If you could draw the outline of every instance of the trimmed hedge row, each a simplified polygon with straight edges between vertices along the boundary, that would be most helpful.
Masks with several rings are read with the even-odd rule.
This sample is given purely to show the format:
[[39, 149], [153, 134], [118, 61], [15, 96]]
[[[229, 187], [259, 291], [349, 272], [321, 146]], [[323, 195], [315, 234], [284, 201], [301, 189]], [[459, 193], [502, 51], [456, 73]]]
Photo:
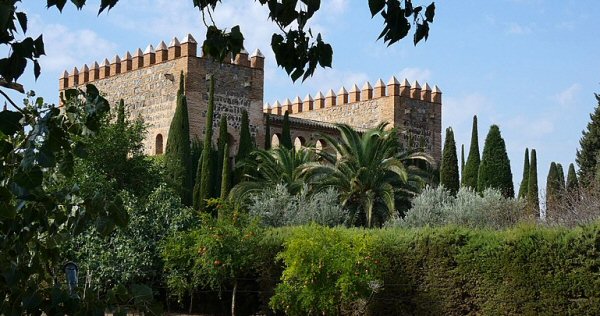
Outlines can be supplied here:
[[380, 315], [461, 315], [469, 314], [486, 315], [600, 315], [600, 224], [575, 229], [522, 226], [504, 231], [476, 230], [456, 227], [428, 228], [409, 230], [396, 228], [367, 230], [363, 229], [327, 228], [314, 225], [268, 230], [263, 238], [256, 258], [257, 288], [262, 294], [261, 300], [271, 308], [293, 315], [344, 314], [358, 310], [363, 314]]

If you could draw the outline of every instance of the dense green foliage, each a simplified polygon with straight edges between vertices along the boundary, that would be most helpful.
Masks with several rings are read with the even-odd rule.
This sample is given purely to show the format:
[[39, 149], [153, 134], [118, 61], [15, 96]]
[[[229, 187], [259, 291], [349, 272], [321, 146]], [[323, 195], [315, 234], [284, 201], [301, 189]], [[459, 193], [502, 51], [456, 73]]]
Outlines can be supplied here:
[[556, 217], [557, 205], [561, 194], [560, 179], [557, 168], [556, 163], [552, 162], [550, 166], [547, 178], [546, 185], [546, 217]]
[[580, 183], [584, 186], [589, 185], [594, 179], [598, 163], [597, 159], [600, 151], [600, 94], [595, 94], [598, 103], [594, 110], [594, 113], [590, 114], [590, 121], [587, 125], [586, 130], [582, 132], [582, 136], [580, 140], [580, 149], [577, 150], [576, 157], [576, 162], [578, 166], [578, 174]]
[[527, 198], [527, 213], [534, 217], [539, 217], [539, 194], [537, 166], [537, 157], [536, 150], [532, 148], [531, 153], [530, 168]]
[[456, 195], [460, 186], [457, 155], [456, 152], [456, 146], [454, 138], [454, 133], [452, 128], [446, 128], [446, 137], [445, 141], [442, 155], [442, 159], [440, 169], [440, 184], [449, 190], [452, 195]]
[[425, 165], [433, 161], [428, 155], [418, 151], [404, 151], [399, 143], [396, 129], [386, 130], [386, 124], [382, 124], [361, 134], [347, 125], [340, 124], [336, 125], [341, 134], [341, 141], [327, 135], [322, 135], [337, 156], [322, 150], [319, 154], [327, 163], [316, 163], [309, 166], [306, 170], [310, 182], [317, 190], [329, 187], [335, 188], [340, 194], [340, 201], [343, 207], [350, 212], [352, 225], [372, 227], [381, 225], [396, 212], [396, 199], [400, 196], [413, 195], [419, 192], [424, 185], [423, 175], [425, 174], [418, 166], [418, 161]]
[[260, 227], [246, 216], [235, 213], [216, 219], [206, 213], [202, 215], [200, 227], [194, 230], [178, 234], [166, 240], [163, 249], [162, 255], [165, 262], [165, 274], [168, 285], [175, 295], [181, 296], [193, 290], [194, 287], [201, 287], [220, 291], [228, 287], [232, 290], [232, 314], [235, 315], [235, 297], [237, 290], [238, 279], [246, 275], [257, 261], [255, 258], [259, 244], [259, 240], [262, 236]]
[[519, 188], [518, 197], [520, 199], [525, 199], [527, 196], [529, 181], [530, 164], [529, 159], [529, 149], [527, 148], [526, 147], [525, 152], [523, 170], [523, 175], [521, 183]]
[[410, 228], [429, 226], [459, 225], [464, 227], [481, 228], [502, 229], [514, 226], [522, 217], [524, 204], [512, 198], [503, 197], [499, 190], [489, 188], [480, 194], [467, 187], [461, 188], [455, 196], [449, 191], [443, 187], [433, 188], [429, 187], [412, 200], [413, 206], [407, 212], [404, 218], [397, 218], [387, 223], [387, 226], [396, 226]]
[[287, 110], [284, 115], [282, 126], [282, 132], [281, 136], [280, 145], [281, 146], [288, 149], [292, 149], [294, 144], [293, 145], [291, 134], [289, 117], [289, 113]]
[[[45, 104], [41, 97], [31, 102], [28, 96], [23, 107], [16, 106], [16, 111], [5, 110], [0, 112], [0, 221], [0, 274], [3, 278], [0, 282], [0, 314], [9, 315], [36, 314], [79, 314], [83, 315], [103, 313], [105, 309], [122, 304], [137, 305], [138, 310], [144, 310], [151, 304], [152, 292], [147, 286], [137, 285], [119, 289], [120, 296], [115, 296], [114, 288], [106, 293], [91, 291], [83, 298], [80, 291], [76, 290], [81, 300], [74, 299], [66, 289], [63, 264], [70, 259], [61, 248], [73, 234], [77, 235], [91, 225], [101, 232], [108, 234], [115, 225], [122, 227], [127, 224], [128, 218], [121, 199], [110, 195], [113, 191], [99, 190], [92, 193], [80, 189], [74, 179], [76, 160], [87, 157], [85, 138], [98, 132], [109, 106], [93, 85], [86, 85], [86, 92], [79, 90], [69, 90], [65, 92], [62, 110], [55, 106]], [[127, 303], [133, 293], [138, 298]], [[67, 187], [64, 183], [74, 183]]]
[[478, 135], [477, 116], [474, 116], [473, 119], [471, 141], [467, 160], [464, 171], [462, 186], [471, 188], [475, 190], [478, 186], [478, 177], [480, 162], [480, 155], [478, 139]]
[[81, 193], [91, 196], [100, 192], [111, 198], [107, 203], [118, 198], [119, 194], [124, 191], [141, 198], [148, 196], [162, 181], [161, 168], [147, 159], [143, 152], [143, 143], [146, 127], [141, 120], [129, 121], [126, 117], [125, 104], [121, 101], [116, 109], [100, 119], [101, 125], [95, 134], [78, 137], [78, 142], [85, 146], [86, 156], [74, 159], [74, 173], [72, 178], [65, 180], [64, 186], [78, 186]]
[[193, 210], [182, 205], [180, 200], [173, 191], [164, 186], [160, 186], [144, 200], [127, 194], [122, 194], [130, 220], [126, 228], [113, 231], [109, 236], [102, 236], [96, 229], [91, 228], [76, 237], [72, 242], [67, 245], [69, 257], [79, 264], [80, 273], [86, 276], [86, 282], [85, 286], [92, 290], [103, 292], [109, 291], [116, 286], [128, 286], [134, 283], [143, 283], [157, 289], [162, 286], [162, 263], [158, 245], [165, 238], [178, 231], [184, 230], [198, 224]]
[[482, 157], [479, 169], [477, 191], [482, 192], [487, 188], [496, 188], [500, 190], [505, 197], [514, 197], [514, 187], [510, 165], [510, 161], [507, 154], [505, 142], [500, 133], [498, 125], [492, 125], [489, 131], [485, 141]]
[[299, 225], [305, 225], [311, 223], [332, 227], [346, 224], [349, 220], [347, 211], [342, 208], [338, 200], [338, 193], [331, 188], [318, 192], [308, 194], [308, 188], [306, 187], [296, 194], [291, 194], [283, 184], [279, 184], [274, 187], [271, 187], [251, 196], [251, 201], [247, 208], [250, 215], [255, 216], [261, 220], [262, 225], [269, 227], [277, 227]]
[[373, 256], [373, 248], [374, 242], [372, 236], [365, 231], [361, 232], [343, 229], [323, 229], [318, 226], [308, 226], [294, 229], [291, 236], [284, 243], [285, 249], [277, 255], [277, 259], [282, 260], [286, 266], [281, 276], [281, 281], [275, 289], [275, 293], [271, 299], [270, 305], [273, 309], [285, 311], [286, 315], [303, 315], [340, 314], [342, 309], [352, 309], [360, 313], [361, 307], [351, 305], [360, 299], [366, 299], [375, 291], [379, 289], [382, 278], [377, 267], [378, 261]]
[[[522, 226], [501, 231], [468, 229], [453, 226], [437, 228], [405, 229], [393, 228], [372, 230], [322, 227], [314, 225], [274, 229], [252, 236], [258, 247], [249, 244], [249, 249], [228, 249], [218, 243], [233, 239], [232, 243], [244, 247], [234, 236], [241, 236], [239, 231], [219, 228], [210, 232], [222, 236], [216, 241], [212, 238], [200, 248], [197, 241], [203, 239], [196, 235], [174, 238], [171, 243], [181, 260], [173, 260], [173, 268], [180, 269], [180, 277], [190, 277], [194, 274], [215, 271], [214, 257], [223, 263], [228, 254], [239, 253], [246, 260], [245, 267], [252, 267], [254, 277], [262, 280], [247, 292], [260, 291], [264, 303], [269, 302], [271, 308], [293, 315], [337, 314], [354, 312], [373, 315], [492, 315], [503, 314], [526, 315], [532, 314], [593, 315], [599, 314], [600, 276], [595, 272], [600, 256], [595, 246], [600, 228], [597, 224], [571, 229]], [[257, 305], [246, 314], [267, 313], [269, 307]], [[206, 260], [206, 270], [193, 269], [195, 260]], [[207, 277], [206, 280], [226, 280], [220, 277]], [[251, 248], [256, 253], [246, 255]], [[189, 282], [177, 282], [185, 287]], [[228, 289], [233, 285], [225, 282]]]
[[184, 91], [184, 83], [185, 79], [182, 71], [180, 77], [180, 87], [177, 93], [177, 103], [174, 115], [170, 125], [165, 152], [166, 174], [167, 179], [173, 186], [179, 194], [184, 205], [192, 205], [192, 185], [193, 181], [192, 176], [193, 175], [191, 157], [189, 122], [188, 113], [187, 100]]
[[214, 100], [215, 79], [213, 75], [210, 75], [209, 86], [208, 106], [207, 110], [205, 128], [205, 135], [201, 159], [201, 167], [200, 180], [198, 186], [198, 193], [195, 197], [194, 205], [197, 210], [204, 211], [206, 208], [208, 198], [209, 199], [212, 187], [214, 183], [212, 181], [215, 172], [211, 166], [213, 150], [212, 146], [213, 126]]
[[566, 183], [566, 186], [567, 192], [575, 192], [577, 191], [579, 187], [577, 175], [575, 171], [575, 168], [572, 162], [569, 166]]

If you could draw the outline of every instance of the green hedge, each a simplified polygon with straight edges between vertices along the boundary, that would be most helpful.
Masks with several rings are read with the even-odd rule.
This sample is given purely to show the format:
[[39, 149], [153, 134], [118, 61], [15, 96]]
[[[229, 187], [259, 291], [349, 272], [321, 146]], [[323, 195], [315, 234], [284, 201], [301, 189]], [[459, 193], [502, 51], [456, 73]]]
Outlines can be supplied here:
[[456, 227], [428, 228], [409, 230], [396, 228], [371, 230], [321, 227], [316, 225], [268, 230], [262, 240], [256, 259], [257, 290], [261, 293], [264, 311], [268, 300], [271, 308], [293, 315], [340, 314], [353, 310], [363, 310], [363, 314], [380, 315], [461, 315], [470, 314], [493, 315], [600, 315], [600, 224], [573, 229], [521, 226], [507, 231], [475, 230]]

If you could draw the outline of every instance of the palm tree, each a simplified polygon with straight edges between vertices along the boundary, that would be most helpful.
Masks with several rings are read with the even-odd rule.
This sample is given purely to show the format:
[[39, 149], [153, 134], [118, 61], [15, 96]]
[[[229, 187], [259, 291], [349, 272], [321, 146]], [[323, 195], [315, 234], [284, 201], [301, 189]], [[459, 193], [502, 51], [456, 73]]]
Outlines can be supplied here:
[[328, 187], [334, 187], [340, 194], [340, 203], [352, 213], [355, 225], [365, 225], [370, 228], [375, 224], [381, 225], [392, 215], [395, 209], [395, 201], [400, 195], [415, 195], [425, 183], [419, 172], [418, 162], [424, 162], [428, 164], [434, 160], [428, 155], [419, 151], [404, 151], [398, 140], [396, 129], [386, 130], [387, 123], [383, 123], [363, 133], [358, 132], [348, 125], [340, 124], [335, 125], [340, 132], [341, 142], [328, 135], [322, 135], [338, 154], [323, 152], [318, 153], [327, 163], [311, 163], [307, 164], [304, 171], [316, 191]]
[[243, 176], [243, 180], [232, 189], [230, 193], [230, 198], [238, 203], [243, 202], [252, 194], [257, 193], [267, 188], [272, 188], [279, 184], [284, 184], [290, 194], [294, 195], [300, 192], [305, 184], [303, 171], [307, 163], [316, 161], [317, 155], [312, 151], [305, 148], [297, 149], [289, 149], [280, 146], [280, 147], [268, 150], [258, 149], [252, 152], [249, 158], [237, 164], [236, 169], [251, 170]]

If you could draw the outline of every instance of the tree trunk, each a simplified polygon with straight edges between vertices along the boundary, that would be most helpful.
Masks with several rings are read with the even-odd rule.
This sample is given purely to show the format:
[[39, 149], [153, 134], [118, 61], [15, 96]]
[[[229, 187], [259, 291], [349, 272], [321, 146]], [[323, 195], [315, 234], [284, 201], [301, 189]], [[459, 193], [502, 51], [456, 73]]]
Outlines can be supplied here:
[[232, 293], [231, 313], [232, 316], [235, 316], [235, 304], [237, 288], [238, 284], [237, 280], [238, 279], [234, 280], [234, 285]]
[[193, 303], [193, 292], [190, 292], [190, 301], [188, 314], [191, 314], [192, 313]]

